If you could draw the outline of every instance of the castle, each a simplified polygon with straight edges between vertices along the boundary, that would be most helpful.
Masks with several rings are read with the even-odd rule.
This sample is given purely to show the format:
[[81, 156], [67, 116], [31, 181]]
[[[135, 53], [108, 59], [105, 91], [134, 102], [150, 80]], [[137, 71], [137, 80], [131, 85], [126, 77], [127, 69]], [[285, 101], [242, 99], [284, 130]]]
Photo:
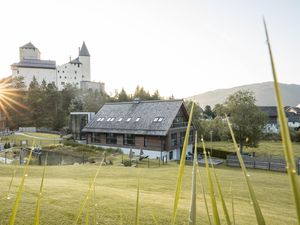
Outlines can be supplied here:
[[97, 90], [105, 92], [105, 88], [104, 83], [100, 82], [91, 82], [90, 55], [86, 45], [84, 41], [79, 51], [78, 57], [62, 65], [56, 65], [56, 62], [52, 60], [42, 60], [40, 51], [30, 42], [19, 48], [20, 61], [11, 65], [12, 72], [12, 76], [23, 76], [25, 85], [28, 88], [34, 76], [40, 85], [44, 79], [46, 83], [53, 83], [57, 86], [58, 90], [62, 90], [66, 84], [71, 84], [79, 88], [84, 89], [90, 89]]

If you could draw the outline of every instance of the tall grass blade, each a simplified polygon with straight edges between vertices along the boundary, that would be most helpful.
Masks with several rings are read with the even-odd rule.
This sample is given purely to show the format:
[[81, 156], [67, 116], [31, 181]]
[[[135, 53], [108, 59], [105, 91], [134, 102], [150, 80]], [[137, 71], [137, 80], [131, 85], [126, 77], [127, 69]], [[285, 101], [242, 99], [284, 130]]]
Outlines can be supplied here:
[[48, 154], [47, 152], [45, 159], [44, 167], [42, 177], [42, 181], [41, 181], [39, 193], [36, 206], [34, 222], [35, 225], [39, 225], [40, 221], [40, 203], [42, 196], [43, 192], [43, 188], [45, 173], [47, 162]]
[[10, 193], [12, 184], [16, 173], [18, 164], [17, 163], [14, 167], [14, 168], [10, 182], [7, 194], [7, 198], [9, 201], [10, 197]]
[[208, 163], [207, 154], [204, 141], [202, 137], [201, 141], [202, 140], [203, 147], [203, 151], [205, 158], [205, 162], [207, 174], [209, 187], [210, 191], [210, 196], [212, 207], [214, 222], [215, 225], [220, 225], [220, 220], [219, 216], [216, 202], [215, 195], [212, 178], [211, 176], [210, 169]]
[[96, 198], [95, 185], [93, 185], [93, 201], [94, 215], [94, 225], [98, 224], [97, 223], [97, 217], [96, 202]]
[[198, 166], [197, 175], [198, 173], [198, 178], [202, 192], [205, 205], [206, 212], [208, 219], [208, 221], [209, 225], [212, 225], [209, 212], [207, 201], [205, 192], [204, 187], [202, 183], [201, 178], [199, 167]]
[[235, 222], [235, 216], [234, 203], [234, 199], [232, 191], [232, 183], [231, 181], [230, 190], [230, 194], [232, 199], [231, 203], [232, 207], [232, 213], [233, 225], [237, 224]]
[[191, 198], [191, 202], [189, 214], [189, 225], [196, 225], [196, 201], [197, 195], [196, 191], [197, 171], [197, 133], [196, 131], [195, 138], [194, 155], [193, 163], [192, 176], [192, 185]]
[[12, 211], [10, 219], [10, 223], [8, 224], [13, 225], [15, 222], [15, 220], [18, 208], [19, 203], [25, 180], [25, 179], [27, 176], [28, 169], [32, 154], [32, 148], [31, 150], [28, 159], [24, 168], [23, 173], [19, 187], [15, 203], [13, 208]]
[[182, 182], [183, 175], [184, 173], [185, 161], [186, 151], [189, 140], [189, 136], [192, 118], [194, 106], [194, 102], [193, 101], [189, 117], [188, 124], [186, 131], [184, 142], [183, 146], [182, 151], [178, 173], [178, 177], [177, 182], [175, 195], [174, 202], [173, 211], [172, 220], [171, 224], [175, 224], [178, 206], [180, 197]]
[[139, 223], [139, 179], [138, 181], [137, 190], [136, 205], [136, 210], [135, 221], [135, 225], [138, 225]]
[[285, 158], [287, 165], [287, 171], [290, 179], [292, 191], [293, 192], [296, 209], [298, 220], [298, 224], [300, 224], [300, 186], [298, 176], [297, 176], [293, 150], [291, 141], [289, 133], [288, 124], [285, 115], [283, 102], [282, 97], [279, 86], [278, 81], [277, 75], [270, 42], [266, 24], [265, 19], [263, 20], [265, 31], [269, 53], [272, 70], [274, 82], [274, 87], [276, 96], [278, 116], [280, 124], [280, 130], [282, 139], [283, 147]]
[[123, 225], [123, 218], [122, 209], [120, 207], [120, 225]]
[[93, 188], [93, 185], [95, 185], [96, 180], [102, 166], [104, 161], [104, 158], [103, 158], [100, 164], [92, 181], [93, 182], [90, 182], [88, 190], [84, 199], [83, 200], [77, 216], [75, 221], [74, 224], [78, 224], [78, 222], [80, 218], [82, 215], [83, 210], [85, 207], [87, 203], [89, 198], [90, 198], [90, 193]]
[[226, 117], [227, 123], [231, 134], [235, 149], [236, 149], [236, 153], [240, 164], [246, 181], [250, 196], [253, 206], [258, 224], [261, 225], [265, 225], [265, 221], [262, 213], [258, 202], [256, 198], [255, 193], [250, 181], [249, 177], [250, 175], [248, 174], [245, 166], [238, 146], [232, 129], [230, 122], [227, 116]]
[[214, 168], [212, 159], [209, 152], [208, 151], [210, 162], [212, 169], [216, 182], [218, 194], [220, 198], [222, 205], [223, 210], [226, 221], [228, 225], [231, 225], [230, 217], [228, 212], [224, 198], [222, 192], [218, 177], [216, 173], [215, 168]]
[[89, 225], [89, 209], [90, 199], [88, 202], [88, 206], [86, 208], [85, 222], [85, 225]]

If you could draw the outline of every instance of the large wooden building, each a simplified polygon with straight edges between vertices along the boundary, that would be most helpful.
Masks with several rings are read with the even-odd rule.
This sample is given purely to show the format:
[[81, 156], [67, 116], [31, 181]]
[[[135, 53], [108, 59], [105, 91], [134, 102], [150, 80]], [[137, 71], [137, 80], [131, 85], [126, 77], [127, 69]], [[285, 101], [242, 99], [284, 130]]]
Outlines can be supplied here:
[[[83, 128], [82, 132], [85, 132], [87, 136], [87, 144], [114, 147], [120, 148], [125, 153], [129, 153], [131, 148], [135, 154], [139, 154], [142, 149], [145, 156], [147, 155], [151, 158], [161, 158], [165, 157], [169, 160], [180, 159], [189, 115], [184, 105], [182, 100], [144, 101], [135, 100], [131, 102], [113, 103], [106, 103], [89, 123]], [[191, 127], [191, 131], [188, 149], [188, 152], [192, 152], [193, 127]]]

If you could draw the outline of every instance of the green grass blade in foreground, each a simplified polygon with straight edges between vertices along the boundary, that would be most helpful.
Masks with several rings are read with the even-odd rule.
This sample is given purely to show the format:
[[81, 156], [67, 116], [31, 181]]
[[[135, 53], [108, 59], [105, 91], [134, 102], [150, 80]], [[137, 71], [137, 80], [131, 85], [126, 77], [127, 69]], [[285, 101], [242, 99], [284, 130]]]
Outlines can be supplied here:
[[139, 223], [139, 181], [138, 179], [137, 190], [136, 205], [136, 210], [135, 221], [135, 225], [138, 225]]
[[43, 189], [44, 180], [46, 167], [47, 163], [48, 154], [47, 152], [45, 159], [44, 167], [42, 177], [42, 181], [41, 181], [39, 193], [36, 206], [34, 222], [35, 225], [38, 225], [40, 220], [40, 202], [42, 197]]
[[201, 177], [199, 168], [198, 166], [197, 175], [198, 173], [198, 178], [202, 192], [205, 205], [206, 212], [208, 219], [208, 221], [209, 225], [213, 224], [211, 223], [209, 211], [205, 192], [201, 179]]
[[265, 225], [265, 221], [262, 213], [258, 202], [256, 198], [255, 193], [250, 181], [249, 177], [250, 175], [248, 174], [245, 166], [238, 146], [232, 129], [230, 122], [227, 116], [226, 117], [227, 123], [230, 131], [236, 152], [237, 156], [243, 172], [244, 176], [246, 180], [247, 185], [252, 203], [253, 203], [253, 206], [258, 224], [261, 225]]
[[237, 224], [235, 222], [235, 216], [234, 203], [234, 199], [232, 191], [232, 184], [231, 182], [230, 189], [230, 194], [232, 199], [231, 204], [232, 202], [232, 213], [233, 225]]
[[182, 150], [182, 154], [180, 154], [184, 157], [181, 157], [180, 162], [178, 173], [178, 177], [177, 182], [175, 195], [174, 202], [173, 211], [172, 220], [171, 224], [175, 224], [178, 206], [180, 197], [182, 183], [183, 173], [184, 175], [185, 160], [187, 145], [188, 145], [190, 129], [192, 118], [194, 106], [194, 104], [193, 102], [191, 109], [189, 117], [188, 124], [186, 131], [184, 142]]
[[283, 146], [283, 149], [287, 166], [287, 171], [290, 179], [292, 191], [293, 192], [296, 209], [298, 220], [298, 224], [300, 224], [300, 188], [299, 179], [296, 172], [296, 168], [294, 159], [294, 155], [291, 142], [288, 125], [285, 115], [283, 102], [279, 86], [278, 81], [275, 65], [272, 52], [266, 24], [265, 20], [263, 20], [268, 47], [271, 64], [274, 82], [274, 87], [276, 96], [278, 116], [280, 125], [280, 129]]
[[12, 225], [14, 224], [18, 208], [19, 203], [25, 180], [25, 179], [27, 176], [28, 169], [32, 154], [32, 148], [31, 150], [28, 159], [24, 168], [23, 173], [17, 194], [16, 200], [13, 208], [12, 211], [10, 219], [10, 223], [8, 224]]
[[10, 197], [10, 193], [12, 184], [16, 173], [18, 164], [17, 163], [14, 167], [14, 168], [11, 179], [8, 190], [7, 194], [7, 198], [9, 201]]
[[90, 182], [88, 190], [86, 195], [85, 198], [84, 198], [80, 208], [78, 214], [74, 223], [75, 224], [77, 224], [82, 214], [83, 210], [85, 207], [90, 196], [90, 193], [92, 189], [95, 184], [96, 179], [99, 173], [104, 161], [104, 158], [103, 158], [97, 170], [93, 180], [94, 181]]
[[203, 147], [203, 151], [205, 158], [205, 162], [207, 174], [209, 187], [210, 191], [210, 196], [212, 207], [214, 222], [215, 225], [220, 225], [220, 220], [219, 216], [216, 202], [215, 195], [212, 178], [211, 176], [210, 169], [208, 163], [207, 154], [204, 141], [202, 137], [201, 141], [202, 140]]
[[189, 225], [196, 225], [196, 201], [197, 195], [196, 190], [197, 166], [197, 133], [196, 131], [195, 138], [194, 155], [193, 163], [192, 176], [192, 185], [191, 198], [191, 202], [189, 214]]
[[208, 154], [209, 156], [210, 162], [212, 169], [216, 182], [218, 194], [220, 198], [222, 205], [223, 210], [226, 221], [228, 225], [231, 225], [231, 223], [228, 211], [226, 205], [222, 192], [218, 177], [216, 173], [215, 169], [213, 165], [213, 161], [212, 160], [209, 151]]

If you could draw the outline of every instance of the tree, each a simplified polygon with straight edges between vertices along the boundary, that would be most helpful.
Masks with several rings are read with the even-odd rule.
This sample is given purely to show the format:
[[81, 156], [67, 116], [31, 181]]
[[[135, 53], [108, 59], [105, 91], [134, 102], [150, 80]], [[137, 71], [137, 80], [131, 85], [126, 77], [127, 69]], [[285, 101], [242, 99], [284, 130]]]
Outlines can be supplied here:
[[131, 100], [130, 95], [129, 97], [124, 89], [123, 87], [120, 93], [117, 93], [117, 101], [120, 102], [126, 102]]
[[204, 109], [204, 110], [203, 114], [207, 117], [205, 118], [212, 119], [215, 117], [215, 116], [212, 110], [211, 111], [211, 106], [207, 105], [206, 105]]
[[225, 115], [226, 111], [224, 105], [220, 104], [216, 104], [213, 109], [214, 110], [212, 110], [215, 116], [223, 117]]
[[243, 91], [238, 91], [228, 97], [224, 105], [227, 113], [229, 116], [235, 136], [238, 142], [240, 147], [240, 151], [242, 152], [244, 146], [257, 147], [259, 142], [263, 136], [262, 131], [267, 119], [265, 114], [259, 110], [255, 103], [256, 100], [254, 96], [253, 92], [247, 91], [241, 90]]

